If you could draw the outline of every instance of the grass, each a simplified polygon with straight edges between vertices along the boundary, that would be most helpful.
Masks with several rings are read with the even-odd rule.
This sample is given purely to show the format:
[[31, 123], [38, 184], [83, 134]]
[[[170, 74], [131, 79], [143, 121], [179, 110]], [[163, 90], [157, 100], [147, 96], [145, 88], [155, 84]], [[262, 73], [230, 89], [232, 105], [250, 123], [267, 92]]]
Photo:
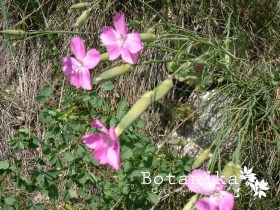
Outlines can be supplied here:
[[[98, 47], [97, 33], [102, 26], [110, 24], [111, 18], [116, 11], [126, 12], [127, 17], [134, 29], [144, 32], [153, 27], [162, 38], [158, 42], [149, 44], [150, 48], [144, 51], [140, 59], [148, 65], [139, 65], [134, 72], [114, 82], [118, 96], [125, 96], [130, 104], [134, 103], [142, 93], [153, 88], [165, 78], [168, 73], [165, 63], [160, 61], [171, 59], [180, 64], [187, 60], [197, 58], [206, 62], [203, 73], [197, 73], [199, 78], [193, 86], [178, 81], [172, 94], [160, 104], [156, 104], [142, 117], [147, 125], [144, 130], [157, 145], [166, 140], [170, 134], [166, 130], [171, 130], [175, 127], [165, 122], [161, 107], [166, 107], [171, 101], [171, 105], [178, 106], [194, 91], [201, 92], [214, 88], [233, 102], [224, 108], [223, 124], [215, 143], [220, 146], [207, 168], [217, 169], [232, 159], [244, 166], [254, 167], [254, 173], [268, 181], [271, 188], [266, 198], [256, 199], [245, 189], [241, 189], [245, 196], [237, 199], [237, 209], [277, 209], [279, 205], [279, 174], [280, 168], [279, 117], [279, 59], [280, 41], [279, 32], [280, 6], [278, 1], [261, 1], [257, 0], [239, 1], [226, 0], [220, 1], [174, 1], [170, 0], [158, 1], [100, 1], [93, 10], [92, 14], [80, 28], [75, 28], [74, 24], [82, 11], [68, 9], [76, 1], [34, 1], [36, 0], [6, 2], [1, 0], [1, 29], [18, 28], [28, 31], [43, 29], [48, 30], [62, 31], [58, 33], [46, 33], [34, 34], [30, 37], [18, 40], [2, 36], [0, 48], [4, 56], [0, 58], [0, 62], [3, 69], [0, 73], [1, 119], [1, 155], [9, 155], [8, 142], [13, 136], [16, 130], [21, 127], [32, 127], [40, 137], [44, 130], [38, 122], [38, 112], [40, 108], [35, 101], [39, 87], [46, 83], [50, 84], [56, 89], [55, 100], [59, 103], [63, 94], [69, 92], [70, 88], [63, 78], [60, 64], [61, 56], [67, 53], [70, 34], [63, 31], [88, 32], [92, 34], [82, 34], [91, 47]], [[181, 209], [190, 195], [180, 191], [157, 203], [163, 209]], [[106, 94], [111, 101], [111, 106], [115, 106], [120, 99], [116, 95], [97, 89], [98, 94]], [[195, 68], [180, 69], [180, 73], [193, 72]], [[29, 159], [25, 157], [25, 164], [29, 165]], [[105, 63], [97, 72], [107, 67]], [[231, 139], [231, 147], [226, 146]], [[181, 85], [183, 91], [178, 90]], [[219, 159], [219, 153], [223, 158]]]

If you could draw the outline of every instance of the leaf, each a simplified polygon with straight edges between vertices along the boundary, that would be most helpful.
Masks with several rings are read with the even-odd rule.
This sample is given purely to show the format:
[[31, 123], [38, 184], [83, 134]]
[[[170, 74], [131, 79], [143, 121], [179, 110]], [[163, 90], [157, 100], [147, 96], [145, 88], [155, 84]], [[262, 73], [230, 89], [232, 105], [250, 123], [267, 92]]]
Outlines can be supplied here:
[[120, 102], [119, 102], [118, 106], [117, 115], [116, 115], [119, 120], [120, 120], [125, 113], [125, 111], [124, 111], [127, 105], [127, 103], [125, 99], [124, 99]]
[[84, 93], [82, 96], [82, 100], [84, 101], [88, 101], [92, 98], [91, 97], [89, 93]]
[[71, 154], [68, 150], [65, 154], [64, 159], [65, 157], [65, 160], [70, 162], [74, 160], [75, 158], [72, 154], [72, 152]]
[[133, 157], [133, 152], [130, 148], [126, 147], [123, 149], [122, 155], [122, 159], [124, 160], [127, 159], [131, 159], [129, 158]]
[[112, 82], [108, 81], [109, 82], [104, 82], [101, 86], [103, 90], [109, 91], [114, 89], [114, 86]]
[[136, 127], [139, 128], [143, 128], [144, 126], [144, 122], [140, 120], [138, 120], [135, 124]]
[[56, 116], [57, 114], [57, 112], [53, 110], [49, 110], [47, 111], [49, 115]]
[[155, 193], [148, 192], [148, 197], [152, 203], [156, 203], [158, 200], [158, 195], [154, 194]]
[[46, 189], [48, 193], [48, 195], [52, 200], [56, 200], [58, 198], [59, 194], [58, 190], [56, 185], [51, 185]]
[[19, 148], [23, 150], [24, 150], [25, 146], [24, 145], [20, 140], [18, 143]]
[[127, 171], [128, 178], [130, 178], [132, 180], [136, 179], [134, 178], [139, 178], [141, 175], [140, 171], [137, 169], [134, 169], [130, 170], [128, 173]]
[[29, 134], [30, 132], [30, 130], [26, 128], [24, 129], [19, 129], [18, 132], [23, 133]]
[[10, 196], [8, 197], [7, 197], [4, 199], [6, 204], [12, 206], [15, 201], [16, 201], [14, 197], [15, 196]]
[[74, 131], [78, 131], [80, 128], [80, 123], [72, 123], [69, 125]]
[[147, 145], [145, 149], [145, 153], [154, 152], [155, 152], [155, 146], [151, 144]]
[[41, 95], [46, 97], [50, 95], [53, 91], [52, 87], [48, 85], [47, 85], [43, 86], [43, 87], [40, 92], [40, 96]]
[[110, 127], [114, 126], [115, 128], [116, 126], [116, 122], [117, 124], [115, 117], [112, 117], [110, 121]]
[[82, 184], [84, 184], [88, 179], [88, 175], [85, 173], [81, 173], [77, 178], [78, 182]]
[[37, 210], [45, 210], [45, 208], [44, 204], [37, 204], [35, 205], [36, 209]]
[[77, 198], [77, 196], [75, 192], [71, 189], [70, 189], [66, 192], [69, 194], [70, 198]]
[[88, 178], [92, 183], [97, 182], [97, 179], [95, 175], [89, 172], [88, 174]]
[[46, 97], [42, 95], [40, 95], [36, 97], [35, 100], [39, 103], [40, 103], [44, 104], [46, 101]]
[[0, 169], [4, 169], [5, 170], [9, 168], [9, 164], [8, 161], [4, 160], [2, 161], [0, 161]]
[[36, 176], [36, 180], [38, 183], [42, 182], [42, 184], [45, 180], [45, 178], [44, 174], [40, 173]]

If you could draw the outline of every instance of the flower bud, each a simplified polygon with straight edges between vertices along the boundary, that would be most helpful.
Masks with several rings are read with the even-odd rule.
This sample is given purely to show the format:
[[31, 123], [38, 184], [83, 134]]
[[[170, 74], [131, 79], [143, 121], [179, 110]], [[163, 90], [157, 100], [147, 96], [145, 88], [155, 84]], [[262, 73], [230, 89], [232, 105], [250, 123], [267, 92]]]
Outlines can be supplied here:
[[209, 147], [208, 149], [204, 150], [195, 160], [192, 166], [192, 170], [193, 169], [200, 167], [205, 160], [209, 157], [211, 151]]
[[102, 73], [96, 78], [97, 83], [98, 82], [110, 80], [125, 74], [131, 72], [133, 68], [132, 65], [128, 64], [124, 64], [119, 66], [118, 66], [108, 70]]
[[76, 27], [78, 27], [89, 15], [92, 10], [92, 8], [89, 9], [84, 11], [81, 15], [77, 20], [75, 24]]
[[82, 9], [86, 8], [91, 4], [87, 2], [81, 2], [83, 3], [78, 3], [71, 6], [70, 9]]
[[[150, 91], [144, 94], [135, 104], [123, 118], [116, 128], [116, 132], [117, 136], [120, 136], [123, 131], [128, 127], [143, 114], [154, 101], [162, 99], [170, 90], [173, 87], [172, 78], [170, 77], [165, 80], [158, 86], [152, 91]], [[110, 72], [108, 73], [106, 72], [111, 71], [114, 69], [119, 67], [116, 67], [112, 69], [105, 72], [99, 76], [96, 80], [98, 81], [105, 80], [102, 78], [112, 78], [111, 74], [114, 74]], [[104, 73], [106, 73], [105, 77]], [[122, 74], [118, 74], [118, 76], [120, 75]], [[124, 64], [127, 65], [129, 64]]]
[[[239, 188], [241, 182], [240, 177], [240, 172], [241, 168], [239, 164], [236, 164], [232, 162], [229, 162], [223, 169], [221, 173], [221, 177], [222, 176], [224, 181], [229, 182], [233, 189], [235, 189]], [[234, 182], [232, 183], [231, 184], [231, 179], [234, 178]]]
[[161, 83], [161, 84], [156, 87], [155, 92], [155, 99], [156, 101], [161, 99], [166, 96], [173, 86], [173, 82], [171, 77], [170, 77], [166, 79]]
[[138, 119], [148, 108], [152, 103], [155, 95], [155, 92], [153, 91], [148, 91], [150, 92], [146, 92], [134, 105], [128, 112], [121, 120], [119, 124], [117, 126], [115, 130], [117, 136], [120, 136], [122, 132]]
[[141, 33], [140, 35], [142, 42], [152, 42], [156, 40], [157, 39], [155, 35], [156, 34], [146, 33]]
[[184, 206], [183, 210], [190, 210], [194, 209], [194, 207], [198, 198], [198, 196], [196, 193], [195, 195], [191, 197], [187, 204]]
[[4, 34], [6, 35], [13, 36], [22, 36], [26, 34], [26, 32], [22, 30], [12, 30], [8, 29], [10, 30], [4, 30], [0, 32]]

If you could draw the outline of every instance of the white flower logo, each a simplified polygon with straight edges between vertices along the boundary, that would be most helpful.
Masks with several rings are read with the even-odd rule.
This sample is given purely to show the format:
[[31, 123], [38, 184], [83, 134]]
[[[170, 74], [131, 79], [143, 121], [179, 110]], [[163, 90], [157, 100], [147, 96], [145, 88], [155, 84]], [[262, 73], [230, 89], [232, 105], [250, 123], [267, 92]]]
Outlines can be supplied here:
[[257, 179], [253, 188], [252, 188], [255, 193], [254, 196], [257, 196], [258, 195], [260, 199], [263, 195], [263, 197], [266, 197], [266, 193], [262, 190], [266, 190], [265, 191], [269, 189], [268, 184], [268, 183], [263, 180], [260, 181], [260, 183]]
[[255, 182], [256, 178], [257, 179], [255, 175], [257, 174], [253, 173], [252, 172], [253, 168], [249, 169], [248, 170], [246, 166], [245, 165], [243, 172], [242, 170], [240, 171], [241, 173], [240, 179], [244, 180], [245, 182], [246, 180], [246, 186], [250, 185], [250, 184]]
[[[263, 197], [266, 197], [266, 193], [264, 191], [269, 190], [268, 183], [263, 180], [262, 180], [259, 182], [256, 177], [256, 175], [257, 174], [253, 173], [252, 174], [253, 168], [248, 169], [245, 165], [243, 172], [242, 170], [240, 170], [241, 176], [240, 174], [240, 179], [245, 181], [246, 186], [250, 186], [253, 192], [254, 192], [254, 196], [258, 196], [260, 199], [263, 195]], [[239, 190], [237, 194], [238, 196], [239, 194]]]

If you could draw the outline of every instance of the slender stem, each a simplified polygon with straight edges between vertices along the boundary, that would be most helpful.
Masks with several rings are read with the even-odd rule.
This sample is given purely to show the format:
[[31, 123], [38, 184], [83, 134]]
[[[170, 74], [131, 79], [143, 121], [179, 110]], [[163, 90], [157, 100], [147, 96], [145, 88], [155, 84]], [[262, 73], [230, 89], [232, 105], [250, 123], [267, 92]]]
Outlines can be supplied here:
[[97, 34], [93, 32], [84, 32], [68, 31], [59, 30], [57, 31], [41, 30], [39, 31], [27, 32], [27, 34], [31, 35], [35, 35], [39, 34], [42, 35], [57, 34], [69, 34], [73, 35], [80, 34], [88, 34], [86, 35]]

